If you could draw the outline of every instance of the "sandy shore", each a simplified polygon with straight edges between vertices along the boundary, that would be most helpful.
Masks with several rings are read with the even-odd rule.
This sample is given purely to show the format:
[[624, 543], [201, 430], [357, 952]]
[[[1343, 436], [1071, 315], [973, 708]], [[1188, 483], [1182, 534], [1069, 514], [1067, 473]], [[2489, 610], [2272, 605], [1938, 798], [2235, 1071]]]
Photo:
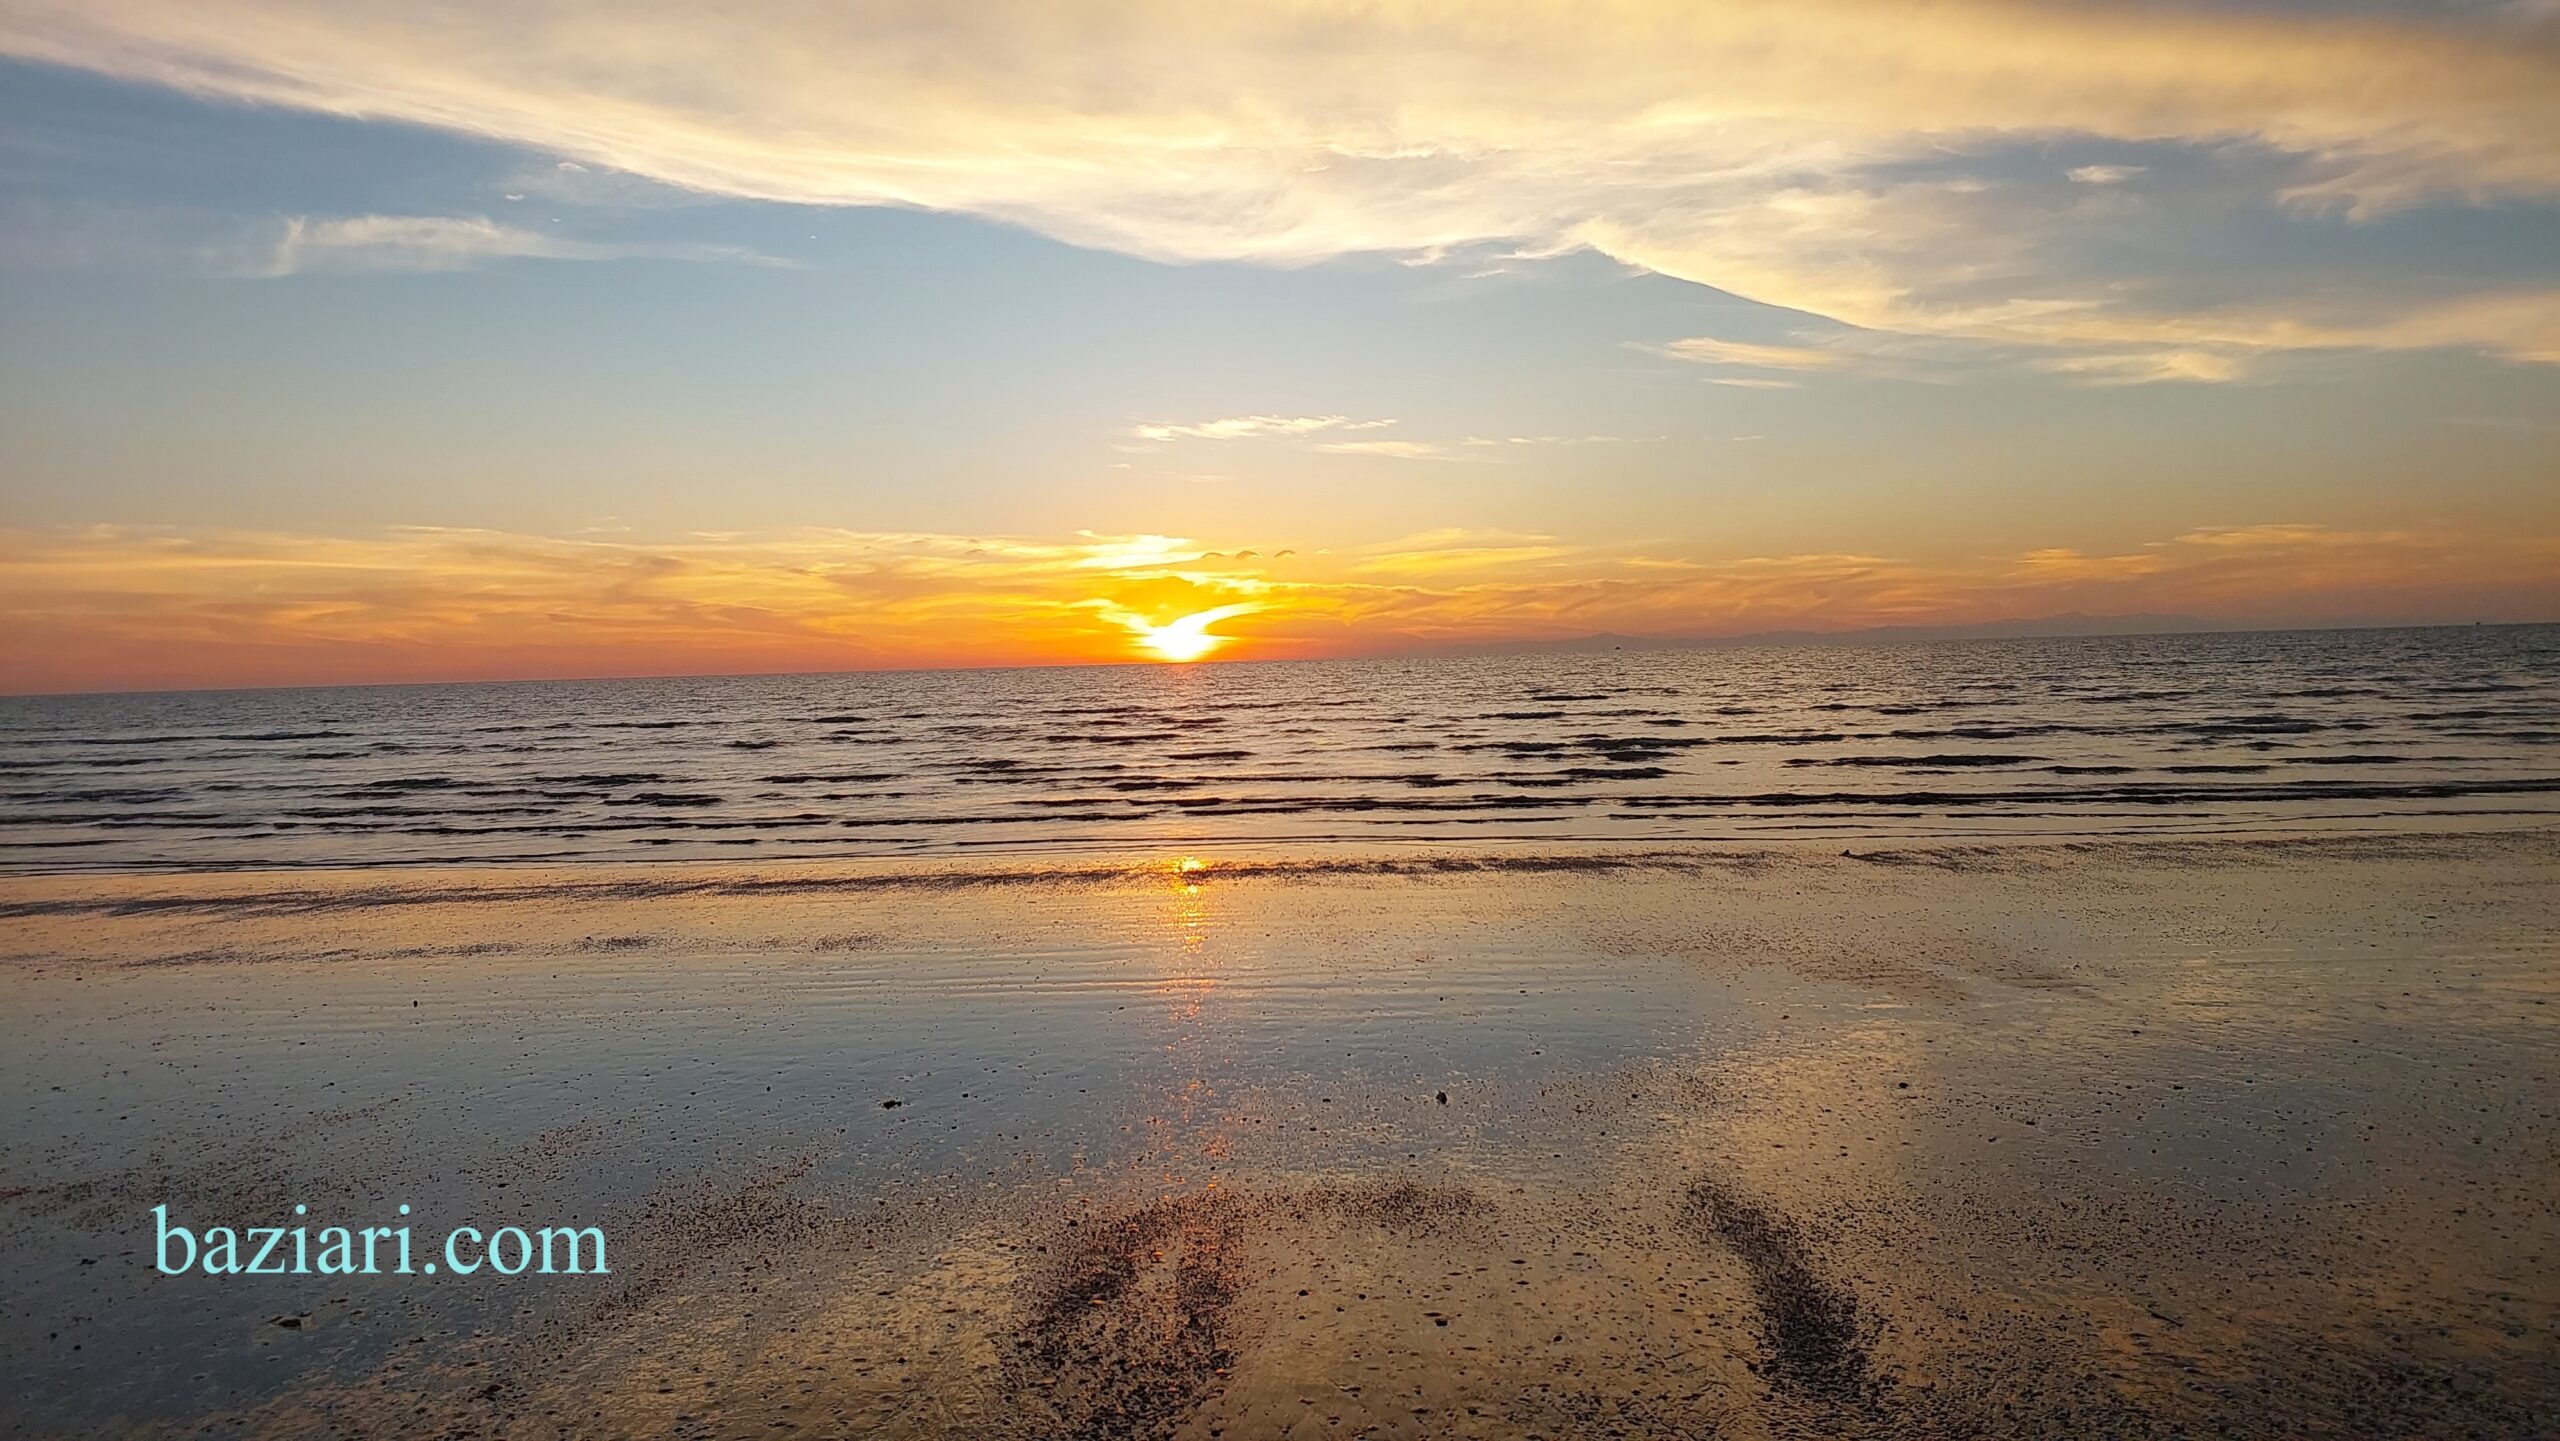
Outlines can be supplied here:
[[[2560, 1376], [2560, 837], [2533, 833], [2281, 841], [1649, 851], [1105, 862], [52, 878], [0, 881], [0, 1233], [7, 1434], [675, 1436], [2515, 1436], [2554, 1433]], [[346, 1224], [600, 1224], [612, 1238], [611, 1277], [166, 1277], [153, 1270], [151, 1206], [200, 1220], [269, 1225], [297, 1204]]]

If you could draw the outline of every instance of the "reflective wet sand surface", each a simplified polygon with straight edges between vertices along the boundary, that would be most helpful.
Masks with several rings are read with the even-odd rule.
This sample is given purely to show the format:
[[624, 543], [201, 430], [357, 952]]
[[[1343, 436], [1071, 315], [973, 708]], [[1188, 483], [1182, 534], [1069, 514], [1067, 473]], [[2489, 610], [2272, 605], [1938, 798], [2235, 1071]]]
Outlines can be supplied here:
[[[23, 1359], [0, 1411], [13, 1434], [1178, 1436], [2531, 1435], [2560, 1415], [2560, 841], [2528, 834], [2064, 845], [1773, 847], [1078, 861], [1069, 867], [900, 864], [7, 880], [0, 883], [8, 1044], [0, 1053], [0, 1347]], [[166, 1277], [152, 1270], [152, 1205], [199, 1224], [372, 1224], [603, 1225], [611, 1277]]]

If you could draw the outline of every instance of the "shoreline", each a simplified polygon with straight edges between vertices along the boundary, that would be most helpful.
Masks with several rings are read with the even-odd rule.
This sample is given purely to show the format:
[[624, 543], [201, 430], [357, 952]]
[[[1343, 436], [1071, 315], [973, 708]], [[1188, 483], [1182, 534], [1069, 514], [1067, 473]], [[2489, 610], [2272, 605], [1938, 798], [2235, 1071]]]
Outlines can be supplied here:
[[[2175, 861], [2205, 850], [2239, 854], [2462, 853], [2484, 844], [2560, 850], [2560, 821], [2538, 811], [2509, 817], [2447, 816], [2443, 824], [2309, 825], [2134, 834], [2080, 829], [2040, 833], [1864, 834], [1796, 838], [1744, 836], [1693, 839], [1474, 837], [1462, 846], [1440, 838], [1395, 842], [1368, 838], [1274, 844], [1205, 837], [1047, 847], [1031, 843], [965, 852], [744, 859], [687, 857], [517, 861], [434, 859], [383, 865], [188, 866], [0, 872], [0, 918], [39, 915], [71, 898], [47, 899], [48, 891], [87, 893], [165, 886], [174, 896], [266, 885], [275, 896], [368, 888], [383, 895], [521, 891], [572, 894], [584, 883], [602, 900], [702, 894], [1053, 884], [1105, 884], [1178, 874], [1201, 879], [1260, 880], [1699, 869], [1839, 858], [1879, 865], [1957, 866], [1985, 855], [2156, 856]], [[642, 882], [594, 880], [627, 872], [650, 878]]]
[[[1357, 856], [1381, 852], [1465, 853], [1546, 849], [1698, 850], [1743, 847], [2054, 845], [2101, 841], [2160, 842], [2531, 832], [2560, 828], [2560, 813], [2547, 808], [2502, 809], [2479, 807], [2427, 811], [2410, 809], [2283, 818], [2196, 815], [2185, 822], [2130, 824], [2119, 814], [2036, 828], [2026, 824], [1964, 824], [1950, 817], [1928, 827], [1796, 823], [1691, 834], [1655, 832], [1635, 835], [1491, 834], [1395, 836], [1376, 832], [1289, 836], [1281, 840], [1213, 833], [945, 841], [901, 849], [854, 849], [830, 854], [776, 849], [749, 856], [744, 841], [730, 854], [458, 856], [432, 855], [361, 862], [121, 861], [34, 866], [18, 858], [0, 862], [0, 882], [66, 877], [377, 873], [557, 869], [961, 863], [978, 857], [1001, 861], [1173, 852]], [[2560, 790], [2560, 781], [2529, 779], [2511, 783], [2516, 793], [2531, 795]], [[106, 843], [55, 841], [47, 845], [65, 851]], [[2499, 794], [2493, 787], [2465, 794]]]

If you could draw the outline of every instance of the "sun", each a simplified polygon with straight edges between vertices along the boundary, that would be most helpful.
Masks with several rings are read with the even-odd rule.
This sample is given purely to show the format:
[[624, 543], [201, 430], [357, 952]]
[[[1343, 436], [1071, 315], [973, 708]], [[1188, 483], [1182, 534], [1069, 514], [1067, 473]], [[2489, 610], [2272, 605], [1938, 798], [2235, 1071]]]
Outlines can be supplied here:
[[1140, 646], [1163, 660], [1180, 663], [1201, 659], [1228, 642], [1232, 638], [1209, 633], [1208, 626], [1260, 608], [1247, 603], [1220, 607], [1184, 616], [1160, 625], [1132, 616], [1123, 621], [1134, 633]]

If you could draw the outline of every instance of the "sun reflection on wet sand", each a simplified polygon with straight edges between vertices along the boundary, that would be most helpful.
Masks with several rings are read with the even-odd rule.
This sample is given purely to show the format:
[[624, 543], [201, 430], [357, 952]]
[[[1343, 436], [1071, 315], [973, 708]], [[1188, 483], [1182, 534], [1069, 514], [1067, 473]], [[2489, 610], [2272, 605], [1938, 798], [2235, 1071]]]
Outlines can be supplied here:
[[1148, 1121], [1158, 1132], [1155, 1158], [1144, 1166], [1167, 1191], [1219, 1189], [1218, 1168], [1233, 1155], [1234, 1139], [1222, 1078], [1233, 1076], [1232, 1036], [1222, 1031], [1220, 981], [1212, 939], [1214, 925], [1203, 860], [1186, 856], [1169, 861], [1149, 963], [1162, 971], [1147, 987], [1166, 1035], [1159, 1045], [1168, 1061], [1167, 1086]]

